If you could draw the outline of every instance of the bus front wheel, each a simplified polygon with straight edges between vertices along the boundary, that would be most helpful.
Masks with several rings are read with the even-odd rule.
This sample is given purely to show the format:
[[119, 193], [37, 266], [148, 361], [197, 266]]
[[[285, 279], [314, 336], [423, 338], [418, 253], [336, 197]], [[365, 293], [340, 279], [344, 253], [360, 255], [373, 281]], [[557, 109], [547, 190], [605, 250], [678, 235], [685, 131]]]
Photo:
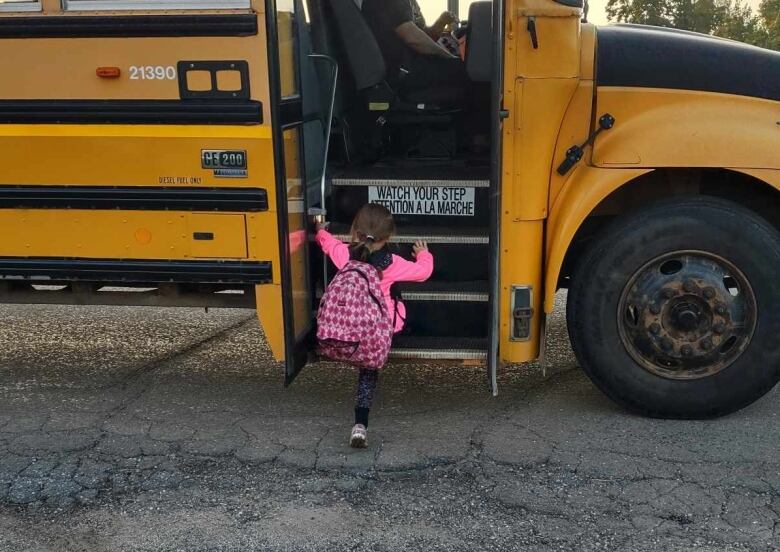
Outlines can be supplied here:
[[729, 201], [703, 196], [669, 199], [619, 217], [596, 238], [576, 267], [568, 295], [567, 314], [570, 339], [581, 367], [605, 394], [624, 407], [647, 416], [667, 418], [712, 418], [730, 413], [749, 405], [773, 388], [780, 378], [780, 233], [755, 213]]

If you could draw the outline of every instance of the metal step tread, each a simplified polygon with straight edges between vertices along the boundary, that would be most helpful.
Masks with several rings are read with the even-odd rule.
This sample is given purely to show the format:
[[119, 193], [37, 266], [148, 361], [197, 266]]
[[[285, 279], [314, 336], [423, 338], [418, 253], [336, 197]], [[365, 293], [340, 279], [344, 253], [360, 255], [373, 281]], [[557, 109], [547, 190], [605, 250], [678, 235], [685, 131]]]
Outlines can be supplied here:
[[374, 186], [415, 187], [434, 186], [460, 188], [489, 188], [490, 183], [489, 180], [443, 179], [400, 179], [396, 178], [390, 179], [363, 179], [333, 178], [331, 181], [332, 186], [349, 186], [360, 187]]
[[[457, 281], [453, 282], [443, 281], [429, 281], [420, 283], [412, 282], [397, 283], [394, 288], [400, 293], [404, 302], [426, 301], [457, 302], [472, 302], [485, 303], [489, 301], [489, 286], [487, 281]], [[315, 295], [317, 299], [322, 299], [322, 290], [318, 289]]]
[[411, 167], [378, 164], [370, 167], [354, 167], [341, 169], [331, 174], [331, 183], [336, 186], [355, 185], [359, 186], [376, 185], [393, 185], [397, 186], [408, 185], [418, 186], [423, 185], [457, 186], [476, 187], [489, 187], [490, 170], [489, 166], [472, 166], [449, 163], [448, 164]]
[[456, 360], [478, 360], [487, 358], [487, 338], [437, 337], [402, 335], [396, 335], [393, 341], [393, 347], [390, 353], [390, 358], [403, 359]]
[[412, 283], [406, 282], [396, 284], [396, 289], [401, 293], [403, 301], [453, 301], [476, 302], [489, 302], [489, 285], [487, 281], [427, 281], [419, 283]]
[[[485, 227], [453, 227], [445, 229], [441, 227], [429, 226], [404, 226], [399, 228], [396, 235], [391, 238], [391, 243], [413, 243], [420, 240], [430, 243], [457, 244], [489, 244], [489, 229]], [[346, 242], [350, 242], [350, 224], [332, 223], [329, 230], [337, 239]]]

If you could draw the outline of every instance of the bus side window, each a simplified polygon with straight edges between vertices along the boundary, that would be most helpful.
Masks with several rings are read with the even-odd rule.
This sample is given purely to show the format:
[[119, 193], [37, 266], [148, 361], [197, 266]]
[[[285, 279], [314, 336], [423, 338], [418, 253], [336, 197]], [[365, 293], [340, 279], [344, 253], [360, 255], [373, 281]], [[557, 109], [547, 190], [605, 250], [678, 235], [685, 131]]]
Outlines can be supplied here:
[[123, 0], [62, 0], [63, 6], [66, 11], [86, 11], [109, 10], [113, 11], [126, 10], [159, 10], [196, 9], [200, 10], [219, 9], [247, 9], [251, 7], [251, 0]]
[[6, 0], [0, 3], [0, 13], [7, 12], [34, 12], [41, 11], [42, 6], [40, 0]]

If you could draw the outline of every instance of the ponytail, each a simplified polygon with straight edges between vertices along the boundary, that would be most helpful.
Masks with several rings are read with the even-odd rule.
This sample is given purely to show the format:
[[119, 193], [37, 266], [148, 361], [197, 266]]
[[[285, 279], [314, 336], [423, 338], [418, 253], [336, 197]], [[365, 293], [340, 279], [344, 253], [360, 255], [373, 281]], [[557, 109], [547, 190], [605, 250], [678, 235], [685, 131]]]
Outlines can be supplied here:
[[[352, 241], [349, 247], [350, 259], [377, 265], [376, 259], [371, 259], [377, 251], [376, 243], [386, 242], [395, 232], [395, 225], [391, 212], [382, 205], [369, 203], [363, 206], [358, 212], [353, 221], [351, 229]], [[385, 263], [378, 263], [377, 270], [382, 271]]]
[[364, 262], [368, 262], [370, 257], [373, 252], [373, 246], [375, 242], [374, 236], [369, 234], [368, 235], [361, 232], [356, 232], [356, 236], [357, 240], [352, 243], [349, 248], [350, 252], [350, 258], [357, 261]]

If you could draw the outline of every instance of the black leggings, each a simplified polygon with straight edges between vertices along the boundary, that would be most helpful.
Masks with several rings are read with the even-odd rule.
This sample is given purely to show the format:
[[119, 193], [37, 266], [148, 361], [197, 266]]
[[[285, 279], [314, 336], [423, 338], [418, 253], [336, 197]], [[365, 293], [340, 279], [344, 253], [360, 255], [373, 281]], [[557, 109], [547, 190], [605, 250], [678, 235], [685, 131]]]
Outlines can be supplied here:
[[371, 408], [380, 373], [376, 370], [371, 370], [360, 368], [358, 376], [357, 394], [356, 401], [356, 407], [361, 408]]
[[371, 408], [379, 378], [379, 374], [377, 370], [359, 369], [355, 413], [355, 423], [367, 427], [370, 408]]

